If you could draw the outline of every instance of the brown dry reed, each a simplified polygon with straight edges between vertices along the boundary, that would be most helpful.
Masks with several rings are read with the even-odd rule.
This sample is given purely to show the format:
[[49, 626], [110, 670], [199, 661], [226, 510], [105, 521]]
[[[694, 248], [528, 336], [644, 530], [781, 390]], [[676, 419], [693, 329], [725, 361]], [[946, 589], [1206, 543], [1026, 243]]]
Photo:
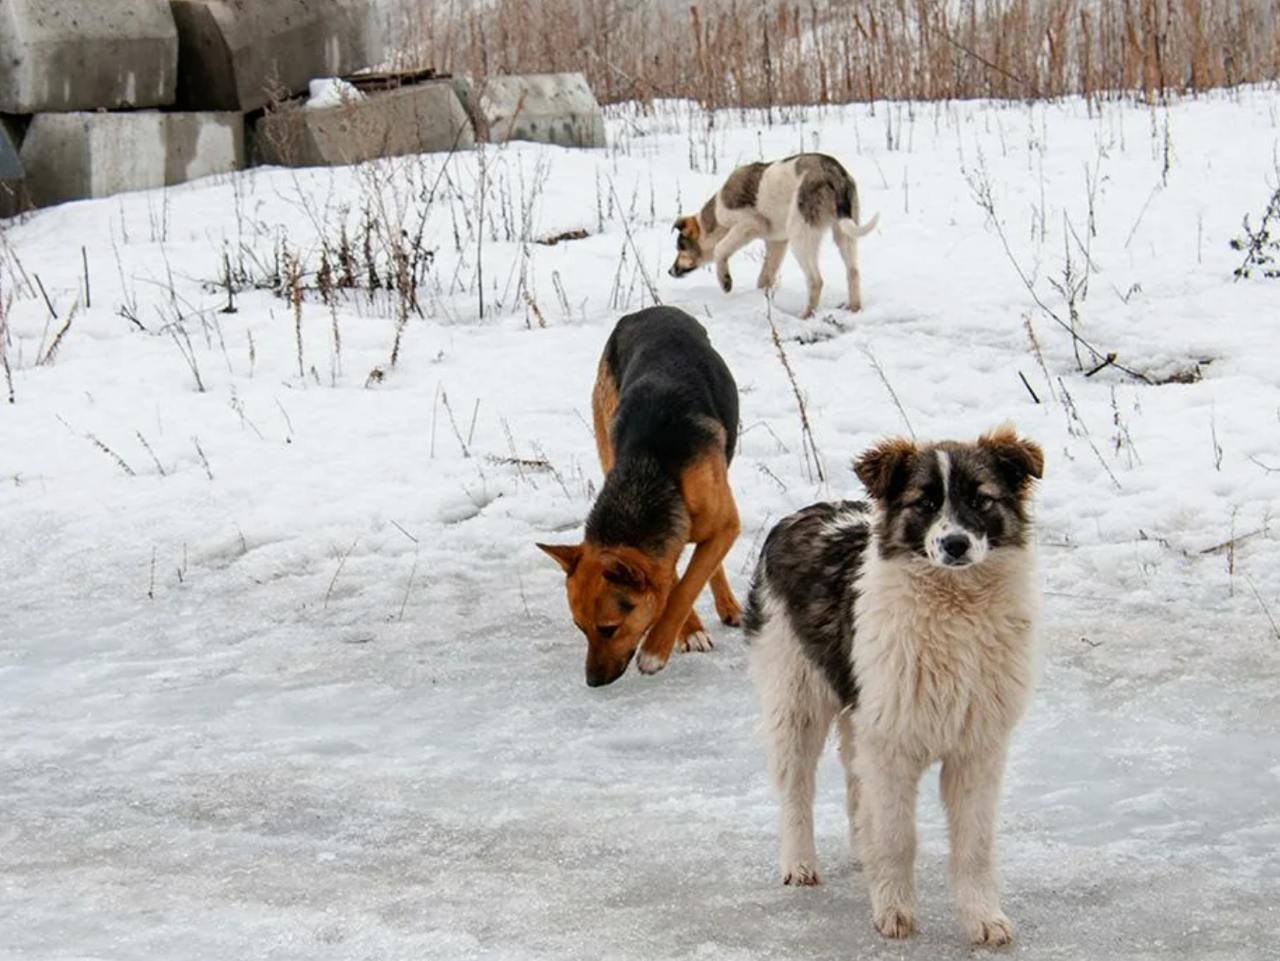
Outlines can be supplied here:
[[494, 0], [481, 4], [451, 0], [401, 0], [404, 20], [398, 32], [404, 62], [474, 76], [582, 70], [602, 103], [677, 98], [694, 100], [708, 108], [763, 108], [876, 100], [1037, 99], [1079, 95], [1095, 100], [1136, 96], [1154, 102], [1172, 95], [1275, 79], [1280, 71], [1280, 0], [893, 0], [770, 2], [723, 0], [689, 4], [664, 0]]

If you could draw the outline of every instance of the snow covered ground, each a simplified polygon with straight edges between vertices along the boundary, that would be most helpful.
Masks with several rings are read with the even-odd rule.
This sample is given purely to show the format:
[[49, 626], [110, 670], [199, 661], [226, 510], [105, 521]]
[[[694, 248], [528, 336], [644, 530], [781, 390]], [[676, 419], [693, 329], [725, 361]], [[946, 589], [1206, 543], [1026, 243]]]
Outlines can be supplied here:
[[[1131, 105], [876, 105], [774, 116], [705, 115], [680, 105], [611, 117], [609, 152], [513, 144], [448, 159], [429, 157], [336, 171], [264, 171], [46, 211], [3, 228], [0, 267], [15, 404], [0, 404], [0, 956], [27, 959], [726, 959], [966, 956], [944, 879], [946, 843], [935, 789], [922, 792], [921, 935], [901, 946], [874, 935], [861, 876], [848, 857], [835, 758], [823, 766], [817, 826], [828, 884], [799, 892], [778, 884], [774, 818], [740, 634], [717, 625], [714, 653], [678, 656], [661, 675], [588, 690], [558, 571], [532, 542], [576, 539], [599, 477], [587, 422], [594, 365], [612, 321], [656, 295], [701, 317], [741, 385], [744, 433], [732, 474], [745, 526], [729, 567], [740, 597], [762, 533], [783, 513], [819, 498], [858, 494], [849, 458], [885, 433], [968, 437], [1008, 417], [1047, 450], [1037, 512], [1047, 606], [1042, 684], [1014, 746], [1002, 809], [1000, 853], [1018, 957], [1270, 959], [1280, 930], [1280, 525], [1271, 515], [1280, 489], [1277, 281], [1232, 281], [1241, 215], [1258, 216], [1275, 184], [1280, 94], [1254, 89], [1153, 110]], [[819, 319], [799, 321], [804, 283], [789, 260], [771, 312], [806, 402], [826, 480], [806, 461], [795, 397], [773, 345], [754, 248], [734, 262], [735, 291], [722, 295], [710, 270], [673, 281], [671, 220], [708, 197], [734, 164], [804, 148], [841, 156], [882, 226], [862, 244], [864, 313], [844, 313], [835, 249], [822, 252], [827, 286]], [[434, 250], [394, 368], [395, 296], [348, 294], [333, 312], [308, 291], [297, 328], [291, 304], [267, 291], [243, 290], [225, 315], [224, 271], [271, 274], [282, 247], [312, 272], [343, 221], [357, 236], [363, 205], [412, 233], [430, 194], [425, 245]], [[1072, 262], [1083, 336], [1153, 381], [1180, 375], [1192, 383], [1146, 384], [1112, 366], [1084, 377], [1067, 336], [1032, 300], [974, 192], [985, 181], [1009, 250], [1047, 308], [1069, 317], [1059, 285]], [[579, 228], [589, 236], [551, 246], [520, 242]]]

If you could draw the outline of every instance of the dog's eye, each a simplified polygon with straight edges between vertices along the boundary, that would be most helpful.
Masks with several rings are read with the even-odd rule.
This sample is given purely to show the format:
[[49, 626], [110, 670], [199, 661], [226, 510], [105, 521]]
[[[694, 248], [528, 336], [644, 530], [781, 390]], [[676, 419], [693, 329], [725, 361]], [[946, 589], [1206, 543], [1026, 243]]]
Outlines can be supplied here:
[[994, 499], [986, 495], [980, 494], [976, 494], [970, 501], [972, 507], [979, 512], [984, 512], [990, 508], [994, 503]]
[[932, 497], [923, 497], [915, 503], [915, 507], [924, 513], [934, 513], [939, 508], [937, 503]]
[[613, 624], [615, 625], [597, 625], [597, 632], [600, 637], [607, 640], [612, 638], [616, 633], [619, 625]]

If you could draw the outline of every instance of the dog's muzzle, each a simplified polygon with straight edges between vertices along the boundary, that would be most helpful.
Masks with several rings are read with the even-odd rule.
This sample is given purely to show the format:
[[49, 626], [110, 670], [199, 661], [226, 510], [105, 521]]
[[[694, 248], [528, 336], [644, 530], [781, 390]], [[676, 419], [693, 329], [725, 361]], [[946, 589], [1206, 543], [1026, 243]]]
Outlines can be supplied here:
[[970, 551], [972, 544], [970, 537], [964, 534], [951, 534], [944, 537], [939, 544], [942, 562], [947, 566], [954, 567], [963, 567], [971, 563]]

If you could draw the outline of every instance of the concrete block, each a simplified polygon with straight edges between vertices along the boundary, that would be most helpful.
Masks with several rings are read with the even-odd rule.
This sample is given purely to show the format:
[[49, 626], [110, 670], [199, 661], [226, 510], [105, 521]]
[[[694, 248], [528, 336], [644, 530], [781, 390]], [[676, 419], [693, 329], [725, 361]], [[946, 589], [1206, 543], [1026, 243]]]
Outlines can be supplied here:
[[312, 78], [344, 75], [367, 67], [378, 53], [371, 49], [376, 34], [375, 0], [171, 0], [179, 39], [177, 105], [186, 110], [238, 110], [248, 112], [304, 91]]
[[477, 122], [486, 129], [488, 141], [496, 143], [511, 140], [525, 140], [579, 147], [602, 147], [606, 145], [603, 113], [583, 75], [578, 73], [489, 77], [472, 102]]
[[106, 0], [0, 0], [0, 111], [15, 113], [165, 106], [173, 103], [177, 73], [178, 36], [167, 0], [131, 0], [117, 3]]
[[28, 173], [27, 184], [33, 202], [38, 206], [182, 183], [195, 178], [240, 169], [244, 166], [244, 124], [242, 115], [231, 113], [195, 113], [141, 111], [124, 113], [80, 113], [42, 114], [34, 117], [21, 147], [21, 159]]
[[253, 128], [254, 158], [259, 162], [299, 167], [348, 165], [376, 158], [471, 148], [475, 140], [471, 124], [450, 83], [438, 80], [366, 95], [364, 99], [314, 110], [296, 106], [266, 113]]

